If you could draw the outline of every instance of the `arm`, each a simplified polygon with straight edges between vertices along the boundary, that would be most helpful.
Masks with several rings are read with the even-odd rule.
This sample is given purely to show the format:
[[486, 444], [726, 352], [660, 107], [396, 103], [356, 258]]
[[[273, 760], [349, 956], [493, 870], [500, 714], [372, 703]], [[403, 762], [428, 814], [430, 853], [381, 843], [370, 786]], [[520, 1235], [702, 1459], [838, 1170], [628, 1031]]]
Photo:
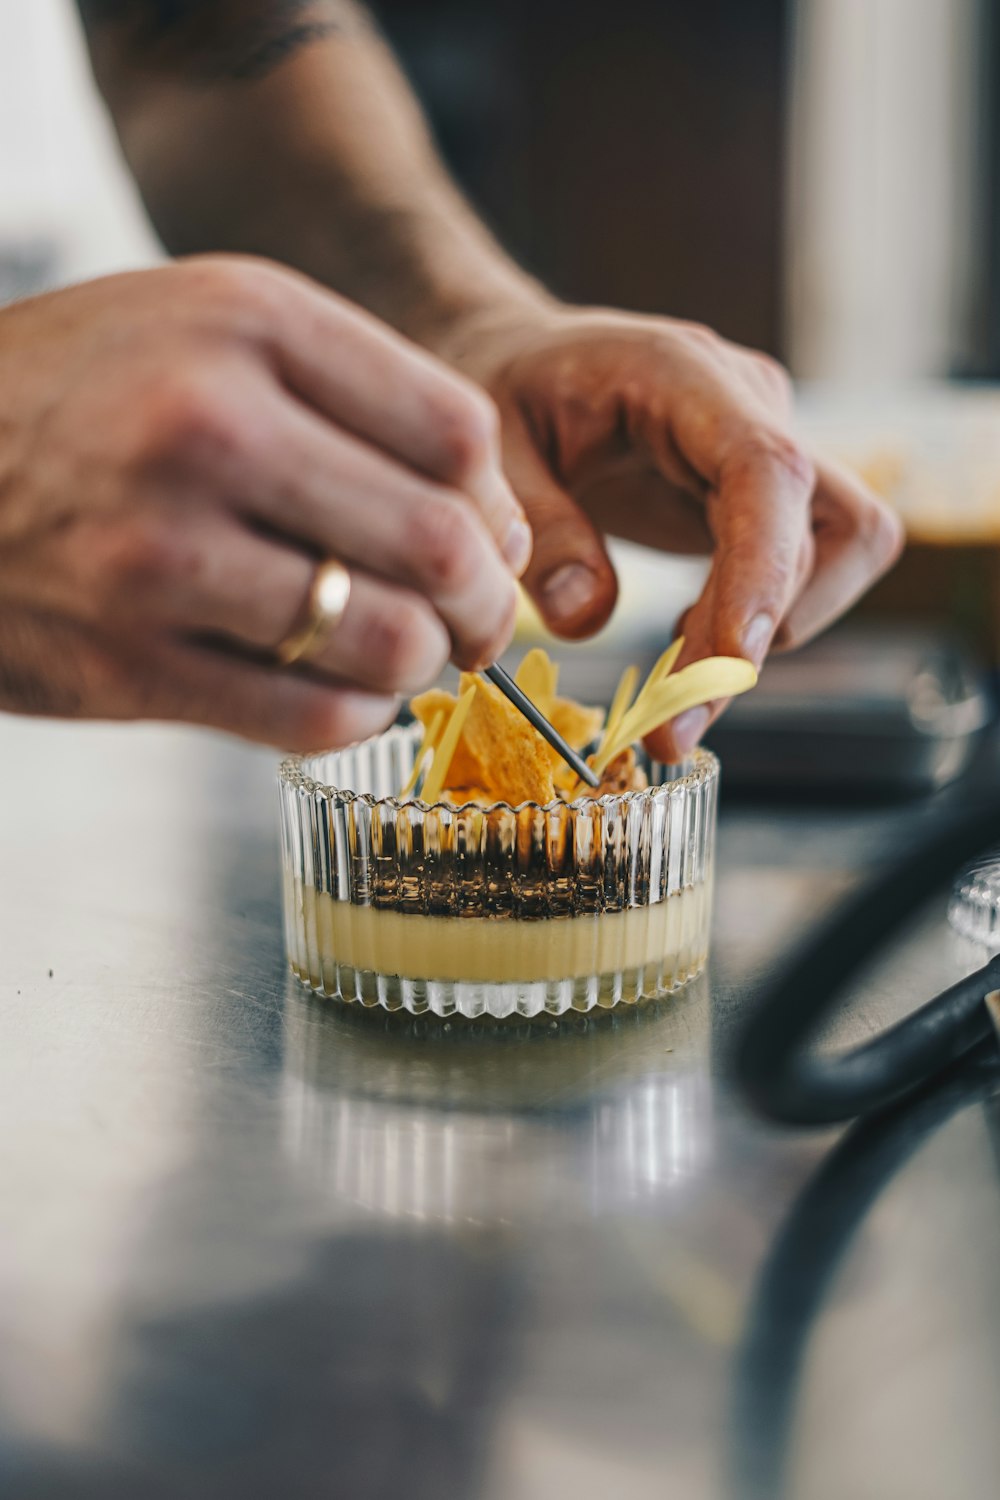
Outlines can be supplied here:
[[468, 312], [509, 300], [541, 301], [545, 295], [501, 251], [454, 187], [437, 158], [418, 107], [386, 46], [362, 8], [345, 0], [80, 0], [100, 84], [113, 112], [126, 155], [160, 235], [173, 254], [221, 248], [259, 254], [293, 265], [348, 296], [419, 342], [434, 345], [438, 334]]
[[[709, 582], [686, 615], [684, 662], [711, 654], [745, 655], [759, 665], [771, 645], [797, 645], [833, 621], [893, 562], [902, 544], [899, 523], [854, 476], [808, 459], [792, 438], [790, 383], [775, 362], [678, 320], [564, 306], [515, 268], [479, 223], [442, 170], [413, 97], [363, 11], [348, 0], [80, 0], [90, 25], [96, 68], [154, 220], [171, 250], [239, 249], [283, 260], [341, 291], [472, 376], [492, 395], [501, 415], [505, 470], [533, 526], [534, 550], [524, 580], [551, 629], [569, 638], [590, 634], [608, 619], [618, 590], [604, 536], [610, 533], [670, 551], [711, 553]], [[708, 727], [709, 711], [697, 710], [652, 738], [651, 748], [664, 759], [684, 754]]]

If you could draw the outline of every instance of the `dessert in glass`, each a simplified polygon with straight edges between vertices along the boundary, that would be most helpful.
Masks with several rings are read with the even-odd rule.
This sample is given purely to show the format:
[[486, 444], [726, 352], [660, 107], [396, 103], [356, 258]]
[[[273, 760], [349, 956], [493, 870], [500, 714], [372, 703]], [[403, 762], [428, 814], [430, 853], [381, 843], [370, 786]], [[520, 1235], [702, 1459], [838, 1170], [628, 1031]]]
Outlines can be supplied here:
[[541, 652], [530, 653], [517, 676], [520, 684], [574, 746], [596, 745], [588, 758], [603, 780], [595, 792], [583, 787], [490, 683], [464, 675], [458, 697], [432, 692], [412, 704], [419, 720], [348, 749], [286, 759], [279, 772], [286, 945], [297, 977], [321, 995], [369, 1006], [442, 1016], [552, 1016], [635, 1002], [677, 990], [703, 969], [708, 951], [719, 762], [702, 749], [678, 767], [644, 767], [631, 742], [687, 706], [751, 686], [754, 671], [747, 663], [718, 657], [670, 676], [680, 644], [674, 643], [634, 701], [635, 676], [627, 674], [607, 716], [555, 696], [555, 670]]

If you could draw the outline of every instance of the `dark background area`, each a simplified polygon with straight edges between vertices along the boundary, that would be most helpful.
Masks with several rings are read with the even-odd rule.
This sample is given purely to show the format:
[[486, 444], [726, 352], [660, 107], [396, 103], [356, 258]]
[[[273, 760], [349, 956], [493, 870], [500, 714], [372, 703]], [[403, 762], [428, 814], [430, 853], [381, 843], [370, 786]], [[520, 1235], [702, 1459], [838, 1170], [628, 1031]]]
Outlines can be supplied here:
[[593, 0], [380, 0], [373, 7], [425, 104], [442, 150], [459, 180], [510, 251], [562, 297], [697, 319], [729, 337], [781, 355], [783, 180], [790, 0], [617, 0], [612, 5]]

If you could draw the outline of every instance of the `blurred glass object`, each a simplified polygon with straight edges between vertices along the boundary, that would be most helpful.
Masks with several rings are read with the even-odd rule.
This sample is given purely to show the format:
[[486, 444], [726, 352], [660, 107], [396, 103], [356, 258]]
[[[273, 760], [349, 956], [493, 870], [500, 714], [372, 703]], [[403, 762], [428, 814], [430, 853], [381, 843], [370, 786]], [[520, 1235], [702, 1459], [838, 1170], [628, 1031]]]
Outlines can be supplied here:
[[1000, 850], [995, 850], [971, 864], [956, 878], [949, 906], [949, 921], [960, 937], [973, 946], [980, 964], [985, 963], [988, 957], [1000, 951]]

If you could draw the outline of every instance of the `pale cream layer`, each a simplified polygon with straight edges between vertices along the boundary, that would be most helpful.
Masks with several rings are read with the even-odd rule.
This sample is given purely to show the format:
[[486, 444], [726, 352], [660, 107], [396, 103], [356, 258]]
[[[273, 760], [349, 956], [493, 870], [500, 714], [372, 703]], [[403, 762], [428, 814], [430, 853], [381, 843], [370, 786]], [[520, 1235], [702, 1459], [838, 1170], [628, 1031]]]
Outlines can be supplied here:
[[321, 964], [332, 961], [355, 969], [415, 979], [493, 982], [551, 980], [608, 974], [650, 965], [688, 966], [705, 958], [711, 895], [705, 885], [686, 889], [655, 904], [612, 913], [520, 921], [509, 918], [431, 916], [356, 906], [296, 882], [289, 882], [288, 898], [293, 902], [294, 927], [305, 934], [304, 950], [293, 956], [308, 973], [314, 968], [317, 955]]

